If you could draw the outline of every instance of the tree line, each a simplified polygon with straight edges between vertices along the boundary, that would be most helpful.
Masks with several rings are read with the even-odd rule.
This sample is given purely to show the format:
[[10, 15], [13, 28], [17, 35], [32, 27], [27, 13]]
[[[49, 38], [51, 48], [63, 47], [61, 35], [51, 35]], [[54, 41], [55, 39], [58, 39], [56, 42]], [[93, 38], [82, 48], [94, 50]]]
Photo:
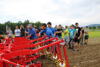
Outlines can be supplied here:
[[23, 23], [22, 21], [14, 22], [8, 21], [4, 23], [0, 23], [0, 34], [5, 34], [7, 26], [8, 28], [9, 26], [14, 33], [14, 31], [16, 26], [17, 26], [23, 25], [25, 28], [28, 24], [32, 24], [33, 26], [40, 27], [43, 23], [39, 21], [35, 22], [30, 22], [29, 20], [25, 20]]
[[100, 30], [100, 26], [91, 26], [89, 27], [87, 26], [85, 27], [91, 30]]

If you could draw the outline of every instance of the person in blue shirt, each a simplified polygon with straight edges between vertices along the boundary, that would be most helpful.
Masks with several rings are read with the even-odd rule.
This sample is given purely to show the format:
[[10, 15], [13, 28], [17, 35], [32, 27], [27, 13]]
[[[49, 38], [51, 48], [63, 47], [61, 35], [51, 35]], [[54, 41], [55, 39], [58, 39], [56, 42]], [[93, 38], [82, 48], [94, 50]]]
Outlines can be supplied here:
[[47, 35], [49, 37], [54, 37], [54, 34], [50, 28], [48, 28], [46, 24], [42, 24], [41, 29], [43, 30], [40, 31], [40, 35]]
[[52, 27], [52, 23], [50, 22], [47, 23], [48, 28], [50, 28], [53, 33], [54, 35], [56, 31], [56, 29]]
[[74, 45], [72, 43], [74, 42], [74, 38], [76, 33], [76, 29], [75, 29], [74, 25], [71, 25], [69, 29], [69, 39], [70, 37], [69, 45], [69, 49], [74, 49]]
[[69, 30], [70, 35], [68, 36], [72, 39], [74, 39], [76, 30], [74, 27], [75, 26], [71, 26]]
[[35, 29], [32, 27], [32, 24], [29, 24], [28, 35], [29, 33], [30, 39], [36, 39], [37, 38]]

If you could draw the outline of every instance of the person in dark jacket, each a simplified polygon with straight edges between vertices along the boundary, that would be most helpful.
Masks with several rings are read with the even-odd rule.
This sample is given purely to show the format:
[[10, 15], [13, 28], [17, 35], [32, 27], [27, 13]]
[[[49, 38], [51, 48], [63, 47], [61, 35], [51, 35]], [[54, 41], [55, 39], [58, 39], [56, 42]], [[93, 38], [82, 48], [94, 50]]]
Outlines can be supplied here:
[[25, 35], [25, 29], [23, 25], [21, 25], [20, 28], [21, 33], [21, 37], [24, 37]]

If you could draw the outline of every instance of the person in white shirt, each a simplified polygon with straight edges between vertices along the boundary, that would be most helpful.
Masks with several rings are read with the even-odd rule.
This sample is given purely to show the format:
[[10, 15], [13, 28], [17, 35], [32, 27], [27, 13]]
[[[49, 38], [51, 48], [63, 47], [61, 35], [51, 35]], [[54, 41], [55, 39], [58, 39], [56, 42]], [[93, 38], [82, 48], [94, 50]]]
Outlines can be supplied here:
[[11, 29], [12, 28], [7, 28], [6, 32], [8, 36], [8, 37], [12, 37], [13, 33]]
[[21, 36], [21, 32], [19, 28], [18, 27], [17, 25], [16, 28], [14, 32], [15, 33], [15, 37], [20, 37]]

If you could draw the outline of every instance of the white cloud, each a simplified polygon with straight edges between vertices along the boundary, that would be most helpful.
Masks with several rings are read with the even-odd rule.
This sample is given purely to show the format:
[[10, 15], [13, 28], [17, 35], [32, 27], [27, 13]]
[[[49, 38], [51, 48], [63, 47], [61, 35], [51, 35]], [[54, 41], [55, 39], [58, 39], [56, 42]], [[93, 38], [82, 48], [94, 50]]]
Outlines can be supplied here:
[[21, 20], [23, 21], [27, 19], [31, 20], [29, 21], [35, 21], [33, 22], [38, 21], [46, 22], [50, 21], [53, 22], [54, 25], [58, 24], [67, 25], [73, 24], [78, 21], [81, 25], [83, 25], [90, 24], [94, 22], [95, 23], [100, 23], [99, 16], [100, 18], [100, 0], [0, 0], [0, 22], [4, 22], [9, 20], [12, 21], [17, 21]]

